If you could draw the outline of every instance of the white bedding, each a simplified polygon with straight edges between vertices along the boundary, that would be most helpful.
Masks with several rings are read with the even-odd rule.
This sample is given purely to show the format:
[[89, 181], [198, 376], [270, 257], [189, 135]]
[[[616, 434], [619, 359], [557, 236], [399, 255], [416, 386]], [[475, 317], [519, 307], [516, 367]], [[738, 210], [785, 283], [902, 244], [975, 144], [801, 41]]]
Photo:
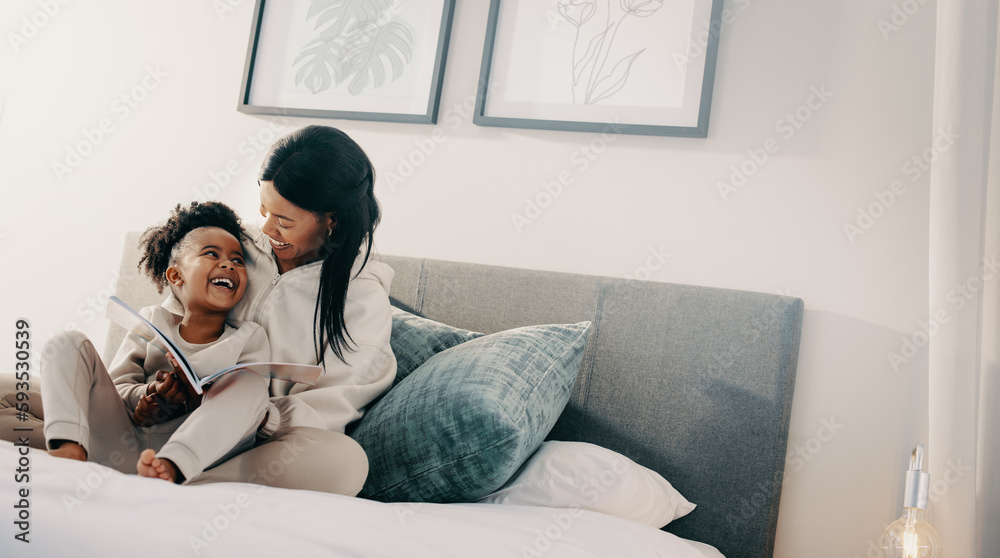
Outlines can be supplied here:
[[[595, 512], [552, 508], [488, 504], [389, 504], [313, 492], [278, 489], [235, 483], [198, 486], [182, 486], [120, 473], [98, 465], [55, 458], [36, 450], [30, 451], [29, 483], [17, 482], [19, 453], [13, 444], [0, 441], [0, 510], [1, 556], [207, 556], [242, 557], [264, 556], [441, 557], [615, 557], [721, 558], [721, 554], [709, 546], [688, 541], [649, 526]], [[19, 489], [29, 488], [29, 544], [16, 540]]]

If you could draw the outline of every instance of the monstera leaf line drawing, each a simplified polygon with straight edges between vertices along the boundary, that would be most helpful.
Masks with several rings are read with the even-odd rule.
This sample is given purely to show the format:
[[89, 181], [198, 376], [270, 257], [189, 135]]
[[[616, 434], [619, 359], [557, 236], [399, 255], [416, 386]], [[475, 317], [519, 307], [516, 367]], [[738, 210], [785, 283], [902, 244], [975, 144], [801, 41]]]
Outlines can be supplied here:
[[343, 73], [341, 61], [344, 55], [343, 47], [337, 41], [317, 38], [305, 46], [303, 50], [293, 62], [293, 66], [301, 64], [295, 79], [296, 85], [305, 85], [313, 94], [328, 89], [334, 80], [332, 74], [339, 76]]
[[345, 32], [352, 23], [362, 21], [385, 22], [391, 19], [391, 9], [396, 0], [313, 0], [306, 15], [307, 21], [316, 17], [316, 23], [313, 29], [320, 31], [324, 38], [329, 39], [339, 37]]
[[412, 34], [405, 26], [396, 22], [389, 22], [381, 26], [371, 22], [364, 22], [356, 25], [358, 32], [353, 34], [345, 46], [344, 64], [347, 69], [347, 74], [353, 76], [348, 88], [351, 94], [358, 95], [371, 84], [375, 88], [381, 87], [386, 82], [386, 76], [384, 62], [388, 62], [392, 69], [393, 78], [398, 77], [412, 59]]
[[345, 83], [350, 94], [357, 96], [369, 89], [376, 89], [400, 77], [413, 58], [413, 33], [405, 22], [393, 20], [391, 9], [396, 0], [312, 0], [306, 18], [315, 21], [313, 29], [318, 33], [318, 37], [307, 43], [292, 64], [296, 68], [295, 85], [305, 87], [314, 94]]
[[310, 5], [307, 15], [307, 20], [317, 18], [314, 29], [321, 30], [325, 38], [335, 38], [340, 36], [351, 21], [362, 21], [376, 18], [378, 13], [384, 13], [391, 4], [391, 0], [314, 0]]

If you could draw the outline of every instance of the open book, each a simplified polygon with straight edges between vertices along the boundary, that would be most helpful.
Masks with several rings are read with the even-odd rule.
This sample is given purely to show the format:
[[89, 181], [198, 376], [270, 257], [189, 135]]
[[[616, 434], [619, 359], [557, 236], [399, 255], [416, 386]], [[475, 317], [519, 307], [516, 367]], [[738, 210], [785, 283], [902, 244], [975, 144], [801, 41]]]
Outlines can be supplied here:
[[130, 332], [136, 334], [150, 345], [167, 354], [173, 355], [185, 375], [198, 394], [202, 394], [206, 386], [227, 373], [238, 370], [247, 370], [255, 372], [265, 377], [310, 385], [314, 385], [321, 373], [322, 367], [318, 365], [313, 365], [267, 362], [260, 362], [239, 364], [201, 376], [194, 372], [183, 353], [169, 337], [116, 296], [110, 296], [107, 308], [107, 317]]

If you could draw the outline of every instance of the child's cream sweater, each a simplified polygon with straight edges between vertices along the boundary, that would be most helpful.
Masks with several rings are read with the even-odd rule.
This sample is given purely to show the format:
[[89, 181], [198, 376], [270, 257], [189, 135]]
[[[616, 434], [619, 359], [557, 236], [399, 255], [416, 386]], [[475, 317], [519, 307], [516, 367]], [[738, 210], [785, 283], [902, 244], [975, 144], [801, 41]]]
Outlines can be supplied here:
[[[391, 386], [396, 372], [396, 361], [390, 346], [392, 319], [388, 295], [394, 272], [387, 264], [369, 260], [358, 274], [364, 254], [359, 254], [351, 273], [344, 316], [349, 335], [349, 349], [343, 352], [346, 364], [336, 357], [326, 344], [323, 366], [324, 370], [315, 386], [271, 380], [271, 405], [267, 423], [260, 431], [265, 438], [280, 427], [309, 426], [343, 433], [347, 425], [361, 417], [366, 406]], [[267, 332], [273, 361], [306, 364], [318, 364], [314, 341], [314, 322], [322, 261], [311, 262], [280, 275], [267, 237], [255, 227], [249, 231], [253, 242], [244, 244], [249, 282], [243, 298], [229, 315], [236, 320], [256, 322]], [[175, 299], [169, 297], [163, 306], [174, 310], [179, 310]]]

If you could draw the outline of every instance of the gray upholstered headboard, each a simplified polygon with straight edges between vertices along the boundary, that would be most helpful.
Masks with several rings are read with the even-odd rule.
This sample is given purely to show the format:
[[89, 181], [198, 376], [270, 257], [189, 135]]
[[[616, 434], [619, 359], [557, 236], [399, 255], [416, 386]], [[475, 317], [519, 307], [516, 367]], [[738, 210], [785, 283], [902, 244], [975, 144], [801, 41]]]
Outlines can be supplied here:
[[[803, 308], [801, 299], [759, 293], [391, 256], [380, 257], [396, 271], [391, 291], [394, 303], [429, 318], [458, 327], [489, 333], [531, 324], [595, 322], [570, 403], [549, 437], [553, 439], [587, 441], [612, 449], [660, 473], [699, 508], [667, 526], [669, 532], [716, 546], [727, 558], [770, 558], [773, 549]], [[136, 268], [138, 232], [127, 235], [117, 295], [135, 307], [159, 303], [164, 298]], [[109, 360], [120, 344], [123, 331], [113, 325], [104, 353]]]
[[665, 528], [678, 535], [714, 545], [728, 558], [772, 557], [803, 311], [802, 299], [760, 293], [390, 256], [382, 257], [396, 272], [391, 291], [394, 303], [448, 325], [489, 333], [531, 324], [568, 323], [591, 320], [594, 324], [572, 397], [549, 439], [587, 441], [615, 450], [660, 473], [699, 508]]

